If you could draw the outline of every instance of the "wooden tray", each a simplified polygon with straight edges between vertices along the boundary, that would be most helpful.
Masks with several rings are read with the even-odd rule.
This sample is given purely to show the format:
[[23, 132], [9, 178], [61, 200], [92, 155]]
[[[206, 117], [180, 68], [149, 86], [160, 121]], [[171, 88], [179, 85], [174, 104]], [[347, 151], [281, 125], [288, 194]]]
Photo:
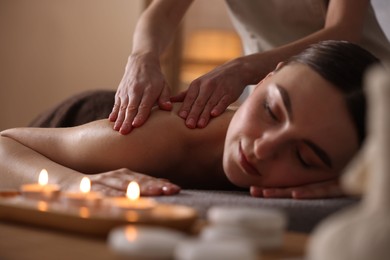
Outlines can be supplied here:
[[148, 211], [141, 212], [133, 211], [119, 212], [121, 211], [114, 211], [109, 208], [102, 207], [97, 209], [93, 209], [85, 207], [67, 207], [57, 202], [49, 202], [27, 199], [21, 196], [18, 192], [6, 191], [0, 191], [0, 220], [3, 220], [28, 224], [67, 231], [92, 235], [100, 235], [105, 236], [113, 228], [117, 226], [128, 224], [157, 225], [181, 230], [189, 233], [197, 219], [197, 212], [192, 208], [184, 206], [168, 204], [159, 204], [154, 208]]

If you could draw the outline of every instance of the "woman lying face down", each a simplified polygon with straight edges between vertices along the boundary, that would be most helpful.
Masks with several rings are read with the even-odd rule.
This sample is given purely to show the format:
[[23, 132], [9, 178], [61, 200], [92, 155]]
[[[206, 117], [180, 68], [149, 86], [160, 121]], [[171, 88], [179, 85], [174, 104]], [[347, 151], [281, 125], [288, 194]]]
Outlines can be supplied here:
[[[365, 70], [378, 60], [366, 51], [351, 43], [336, 41], [326, 41], [313, 46], [278, 67], [257, 85], [255, 90], [237, 111], [229, 110], [222, 115], [213, 119], [205, 129], [188, 129], [177, 115], [178, 104], [172, 112], [155, 110], [145, 125], [124, 136], [113, 130], [109, 120], [95, 121], [78, 127], [49, 129], [37, 128], [19, 128], [2, 131], [0, 141], [0, 188], [18, 188], [21, 184], [36, 181], [42, 167], [48, 170], [51, 181], [59, 184], [65, 189], [77, 189], [81, 178], [87, 174], [91, 178], [93, 189], [109, 195], [124, 193], [129, 181], [134, 180], [139, 181], [143, 195], [176, 194], [181, 188], [214, 189], [252, 188], [251, 195], [273, 197], [272, 191], [278, 191], [289, 196], [291, 189], [322, 189], [335, 182], [345, 166], [358, 150], [364, 138], [365, 105], [362, 87], [362, 80]], [[320, 196], [329, 196], [326, 192]]]

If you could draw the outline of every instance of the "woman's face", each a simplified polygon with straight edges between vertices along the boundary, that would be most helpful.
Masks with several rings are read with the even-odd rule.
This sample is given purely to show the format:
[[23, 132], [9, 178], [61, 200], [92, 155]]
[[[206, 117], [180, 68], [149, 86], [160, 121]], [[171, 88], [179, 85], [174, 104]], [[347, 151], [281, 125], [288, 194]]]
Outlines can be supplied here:
[[328, 180], [336, 178], [358, 148], [357, 134], [349, 115], [342, 94], [331, 84], [309, 67], [298, 63], [293, 63], [285, 66], [259, 83], [254, 91], [237, 111], [230, 124], [226, 137], [223, 164], [226, 175], [232, 183], [242, 187], [256, 186], [265, 187], [289, 187]]

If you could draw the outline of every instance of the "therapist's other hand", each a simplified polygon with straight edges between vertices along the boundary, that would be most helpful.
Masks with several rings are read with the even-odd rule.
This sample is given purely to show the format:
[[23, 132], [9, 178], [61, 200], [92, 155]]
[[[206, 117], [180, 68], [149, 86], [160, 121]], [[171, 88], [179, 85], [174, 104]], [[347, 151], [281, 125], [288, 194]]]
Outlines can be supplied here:
[[113, 109], [109, 117], [110, 121], [115, 122], [114, 129], [118, 131], [122, 134], [128, 134], [134, 127], [138, 127], [144, 124], [149, 117], [152, 107], [157, 103], [161, 110], [172, 110], [172, 105], [170, 98], [170, 88], [163, 76], [158, 58], [153, 54], [147, 53], [145, 54], [132, 54], [129, 58], [124, 75], [118, 87], [115, 97], [115, 101]]
[[187, 127], [192, 128], [202, 128], [206, 127], [211, 117], [216, 117], [223, 113], [230, 104], [237, 100], [243, 91], [246, 85], [242, 80], [243, 76], [240, 73], [240, 63], [237, 59], [224, 64], [218, 67], [206, 74], [196, 79], [190, 84], [188, 89], [171, 98], [171, 101], [176, 102], [183, 102], [178, 112], [179, 116], [184, 119]]
[[132, 181], [136, 181], [140, 187], [140, 192], [142, 196], [147, 196], [173, 195], [180, 192], [180, 187], [172, 183], [165, 179], [156, 178], [143, 174], [135, 172], [125, 168], [116, 170], [110, 171], [103, 173], [91, 175], [88, 175], [91, 181], [92, 186], [92, 190], [100, 192], [108, 196], [125, 196], [128, 184]]
[[281, 188], [266, 188], [251, 186], [250, 189], [250, 194], [255, 197], [274, 198], [283, 198], [306, 199], [311, 199], [328, 198], [341, 197], [346, 196], [339, 184], [338, 180], [331, 180], [322, 182], [304, 185], [295, 187]]

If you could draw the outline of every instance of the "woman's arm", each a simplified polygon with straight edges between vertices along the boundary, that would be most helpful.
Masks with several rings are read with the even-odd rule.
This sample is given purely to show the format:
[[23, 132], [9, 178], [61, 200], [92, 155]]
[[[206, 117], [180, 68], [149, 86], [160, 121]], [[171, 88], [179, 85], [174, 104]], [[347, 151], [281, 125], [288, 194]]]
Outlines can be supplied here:
[[181, 120], [175, 113], [156, 110], [143, 128], [137, 129], [130, 135], [124, 136], [113, 130], [112, 125], [108, 120], [95, 121], [85, 125], [71, 128], [20, 128], [7, 130], [2, 132], [0, 147], [1, 157], [0, 161], [1, 183], [2, 187], [18, 187], [21, 183], [36, 182], [38, 172], [45, 167], [49, 172], [51, 179], [65, 188], [77, 186], [83, 174], [93, 174], [105, 172], [109, 172], [108, 179], [91, 176], [98, 182], [110, 182], [113, 178], [120, 179], [120, 175], [125, 173], [117, 169], [126, 168], [136, 172], [141, 172], [159, 178], [169, 178], [176, 174], [180, 174], [189, 168], [193, 172], [197, 171], [197, 165], [202, 165], [202, 159], [209, 157], [202, 152], [210, 150], [207, 146], [201, 144], [201, 152], [196, 145], [202, 141], [212, 146], [214, 140], [223, 145], [223, 137], [230, 118], [229, 114], [215, 121], [209, 129], [201, 131], [192, 131], [186, 128]]
[[[42, 168], [48, 170], [50, 178], [48, 182], [59, 184], [62, 190], [78, 190], [81, 179], [84, 177], [83, 173], [64, 166], [44, 156], [38, 152], [9, 137], [0, 136], [0, 189], [18, 189], [22, 184], [31, 183], [36, 183], [38, 179], [38, 175]], [[168, 195], [175, 194], [180, 191], [179, 187], [173, 184], [168, 181], [154, 178], [128, 170], [124, 168], [89, 176], [92, 182], [92, 189], [103, 193], [107, 195], [117, 196], [125, 194], [128, 182], [135, 180], [141, 185], [141, 195]], [[62, 138], [59, 134], [57, 141], [53, 139], [47, 142], [43, 149], [47, 152], [55, 152], [57, 143]], [[38, 136], [32, 134], [31, 136], [40, 142], [42, 135]], [[22, 130], [26, 133], [29, 131], [24, 131], [29, 129]], [[14, 131], [6, 131], [9, 133]], [[44, 131], [47, 133], [51, 131]]]
[[50, 183], [59, 183], [65, 189], [72, 189], [77, 188], [77, 183], [79, 183], [82, 177], [81, 173], [61, 165], [49, 159], [38, 152], [11, 138], [4, 136], [0, 136], [0, 188], [4, 189], [13, 188], [18, 188], [21, 184], [30, 183], [36, 183], [38, 180], [38, 174], [43, 168], [47, 169], [50, 175]]
[[[58, 183], [65, 189], [77, 187], [83, 174], [100, 173], [110, 171], [116, 171], [109, 174], [107, 181], [120, 177], [117, 170], [123, 168], [154, 174], [174, 163], [173, 160], [179, 159], [178, 154], [184, 142], [173, 142], [173, 136], [177, 140], [181, 141], [184, 132], [180, 134], [180, 128], [174, 121], [180, 122], [171, 113], [156, 111], [150, 123], [141, 130], [135, 131], [134, 135], [128, 136], [123, 136], [112, 130], [112, 124], [107, 120], [96, 121], [85, 125], [71, 128], [19, 128], [7, 130], [1, 133], [0, 154], [1, 187], [18, 187], [23, 183], [37, 182], [38, 174], [43, 167], [47, 169], [53, 182]], [[167, 152], [166, 147], [171, 148]], [[100, 181], [105, 178], [99, 178]]]

